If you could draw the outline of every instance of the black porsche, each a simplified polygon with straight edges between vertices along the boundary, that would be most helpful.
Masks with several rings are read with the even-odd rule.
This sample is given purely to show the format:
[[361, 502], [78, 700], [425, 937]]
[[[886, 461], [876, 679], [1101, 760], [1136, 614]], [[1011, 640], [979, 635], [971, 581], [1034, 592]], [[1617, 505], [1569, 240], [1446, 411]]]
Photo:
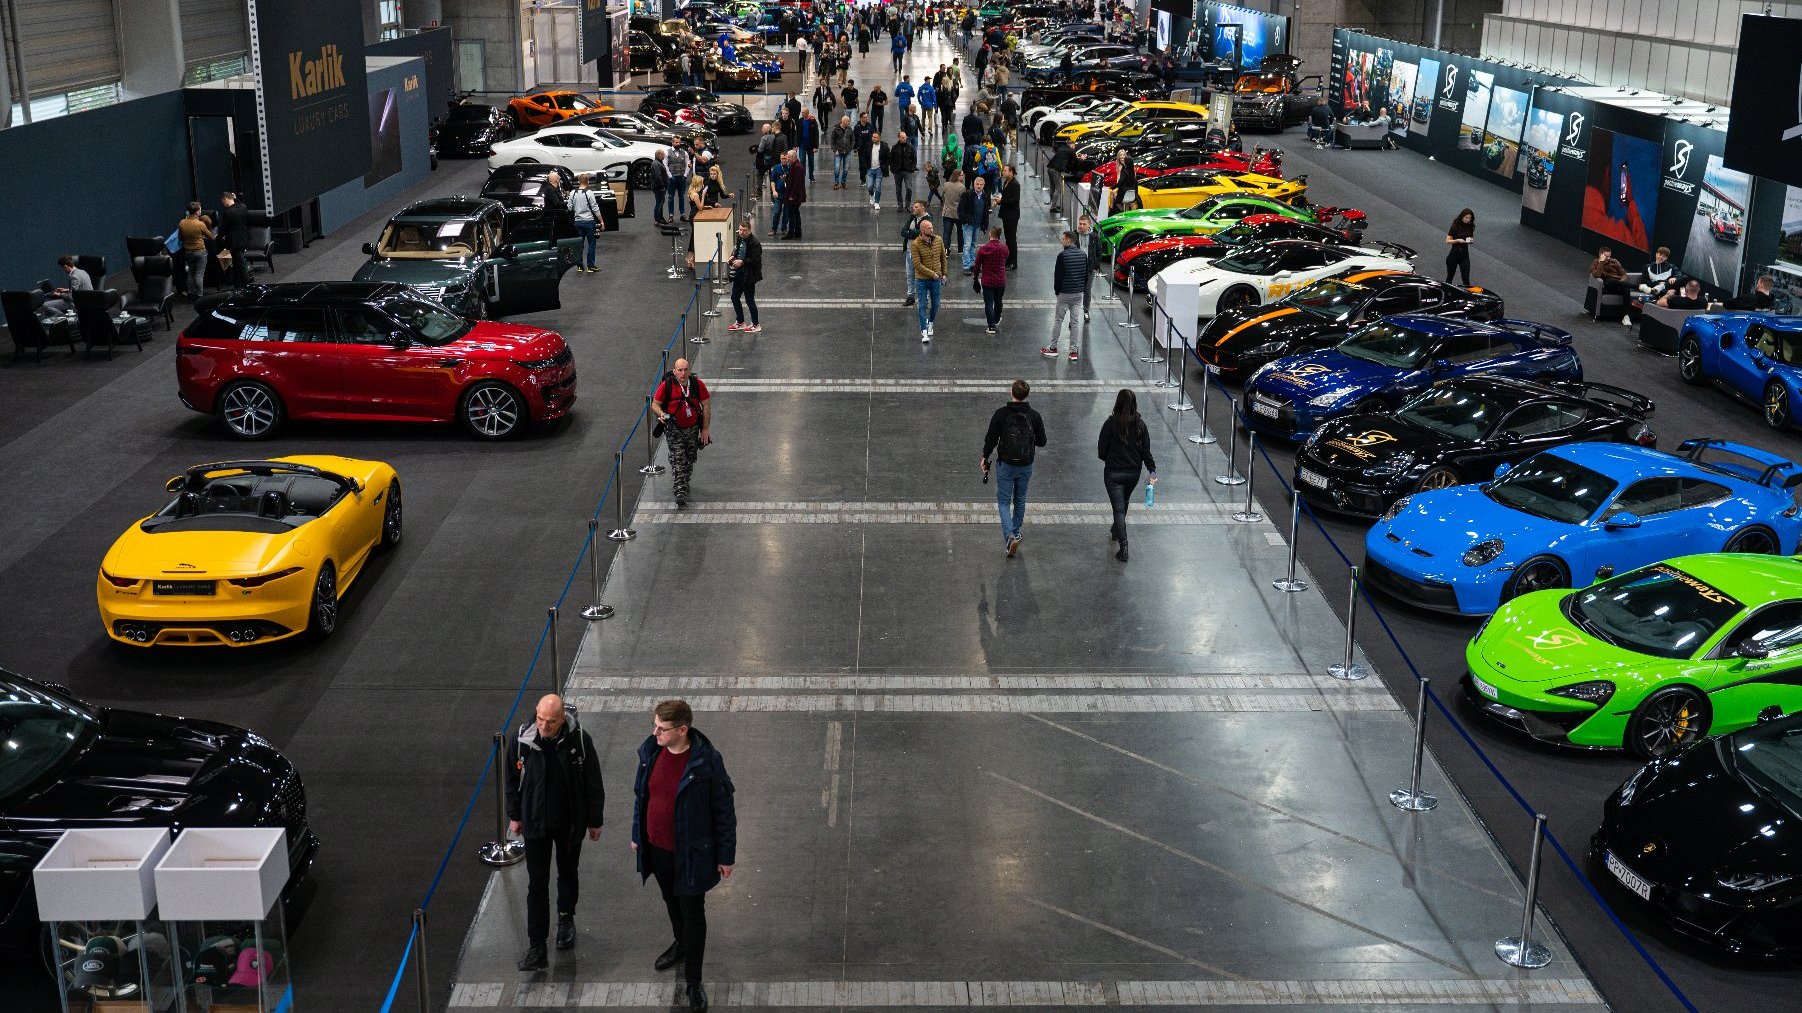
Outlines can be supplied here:
[[1574, 442], [1620, 442], [1655, 447], [1656, 435], [1646, 421], [1655, 408], [1652, 401], [1631, 391], [1596, 383], [1570, 382], [1541, 383], [1500, 376], [1475, 375], [1437, 382], [1393, 411], [1343, 416], [1323, 423], [1297, 450], [1293, 485], [1311, 504], [1341, 513], [1374, 518], [1405, 494], [1489, 479], [1501, 464], [1513, 465], [1547, 447]]
[[0, 938], [10, 949], [28, 946], [39, 926], [31, 870], [69, 828], [282, 826], [286, 830], [291, 889], [302, 881], [317, 852], [318, 842], [308, 825], [305, 789], [293, 765], [262, 738], [244, 729], [215, 722], [91, 706], [66, 691], [0, 669], [0, 737], [9, 748], [0, 772]]
[[1196, 354], [1226, 378], [1246, 375], [1268, 362], [1290, 355], [1334, 346], [1356, 325], [1372, 319], [1403, 313], [1423, 313], [1482, 321], [1496, 320], [1504, 316], [1504, 299], [1482, 288], [1464, 289], [1420, 275], [1396, 272], [1363, 271], [1340, 277], [1324, 279], [1273, 303], [1226, 310], [1213, 317], [1196, 338]]
[[[1731, 734], [1702, 741], [1641, 768], [1605, 801], [1601, 826], [1591, 839], [1590, 857], [1600, 868], [1597, 881], [1610, 881], [1650, 907], [1678, 932], [1730, 953], [1753, 957], [1795, 957], [1802, 952], [1802, 787], [1802, 714], [1768, 720]], [[1775, 636], [1795, 637], [1794, 628]]]
[[513, 121], [504, 109], [488, 104], [465, 102], [450, 107], [446, 120], [437, 126], [436, 151], [441, 157], [487, 157], [494, 143], [512, 138], [515, 132]]

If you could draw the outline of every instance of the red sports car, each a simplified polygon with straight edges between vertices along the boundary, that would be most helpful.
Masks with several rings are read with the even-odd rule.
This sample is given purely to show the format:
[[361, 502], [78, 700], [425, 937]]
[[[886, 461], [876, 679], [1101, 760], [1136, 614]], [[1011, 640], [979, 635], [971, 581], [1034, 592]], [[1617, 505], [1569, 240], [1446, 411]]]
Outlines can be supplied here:
[[[1282, 178], [1281, 151], [1260, 151], [1249, 155], [1229, 150], [1210, 151], [1178, 147], [1158, 149], [1135, 158], [1135, 170], [1141, 180], [1192, 169], [1226, 169]], [[1093, 186], [1097, 181], [1108, 187], [1114, 186], [1117, 178], [1117, 163], [1109, 161], [1093, 169], [1082, 178]]]
[[181, 401], [189, 408], [217, 416], [231, 435], [244, 439], [266, 439], [287, 419], [370, 421], [458, 422], [475, 438], [504, 440], [532, 424], [567, 414], [577, 395], [573, 354], [559, 334], [532, 326], [468, 320], [424, 298], [407, 286], [390, 282], [330, 282], [250, 286], [215, 303], [207, 300], [198, 316], [178, 338], [176, 366]]

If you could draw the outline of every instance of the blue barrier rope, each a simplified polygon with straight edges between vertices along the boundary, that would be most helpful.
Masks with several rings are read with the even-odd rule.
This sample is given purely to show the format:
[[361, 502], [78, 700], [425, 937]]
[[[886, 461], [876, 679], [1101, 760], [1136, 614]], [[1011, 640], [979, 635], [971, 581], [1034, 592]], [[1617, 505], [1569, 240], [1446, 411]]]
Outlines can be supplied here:
[[417, 922], [410, 931], [400, 963], [397, 967], [381, 1008], [382, 1013], [390, 1011], [394, 1003], [417, 938]]

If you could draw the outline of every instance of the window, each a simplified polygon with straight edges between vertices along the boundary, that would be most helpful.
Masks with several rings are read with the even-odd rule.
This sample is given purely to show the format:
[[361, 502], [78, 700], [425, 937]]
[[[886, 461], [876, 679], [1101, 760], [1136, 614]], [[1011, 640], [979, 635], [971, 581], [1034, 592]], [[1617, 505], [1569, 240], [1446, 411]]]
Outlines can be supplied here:
[[1607, 520], [1629, 511], [1642, 519], [1681, 509], [1682, 504], [1682, 479], [1662, 477], [1635, 482], [1619, 495], [1603, 515], [1603, 520]]
[[290, 343], [316, 343], [330, 341], [330, 335], [324, 310], [304, 307], [283, 306], [266, 309], [258, 326], [246, 329], [242, 340]]
[[379, 38], [383, 40], [398, 38], [402, 33], [402, 7], [401, 0], [378, 0], [377, 7], [378, 19], [380, 23]]
[[333, 310], [341, 340], [348, 343], [373, 345], [390, 343], [395, 326], [387, 317], [366, 306], [344, 306]]
[[184, 86], [194, 86], [250, 73], [247, 54], [229, 58], [190, 64], [184, 75], [183, 82]]
[[1510, 347], [1510, 344], [1483, 334], [1455, 336], [1447, 339], [1440, 344], [1437, 357], [1445, 359], [1454, 364], [1467, 364], [1482, 361], [1493, 357]]
[[1502, 426], [1503, 433], [1523, 438], [1539, 437], [1568, 429], [1580, 423], [1587, 415], [1586, 407], [1574, 402], [1539, 402], [1519, 407], [1507, 417]]
[[204, 340], [262, 340], [245, 334], [246, 328], [254, 329], [261, 312], [257, 307], [223, 305], [215, 307], [206, 314], [197, 318], [185, 332], [191, 337]]
[[1802, 602], [1789, 601], [1775, 604], [1762, 609], [1742, 625], [1726, 640], [1737, 647], [1754, 646], [1768, 652], [1784, 650], [1802, 644]]
[[1384, 316], [1412, 311], [1419, 307], [1419, 290], [1410, 286], [1404, 286], [1384, 293], [1373, 299], [1367, 311], [1367, 316]]
[[1684, 508], [1713, 506], [1728, 499], [1733, 493], [1726, 487], [1706, 480], [1691, 478], [1682, 479], [1681, 503]]

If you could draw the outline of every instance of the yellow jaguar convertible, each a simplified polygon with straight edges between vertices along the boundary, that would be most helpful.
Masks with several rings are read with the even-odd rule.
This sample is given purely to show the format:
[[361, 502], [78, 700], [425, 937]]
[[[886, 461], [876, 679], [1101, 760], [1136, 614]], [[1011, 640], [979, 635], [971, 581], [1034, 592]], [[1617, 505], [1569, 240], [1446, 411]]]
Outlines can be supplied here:
[[1235, 196], [1259, 196], [1289, 204], [1299, 204], [1306, 196], [1307, 176], [1284, 179], [1233, 169], [1198, 169], [1176, 172], [1138, 181], [1137, 188], [1140, 205], [1143, 209], [1186, 208], [1208, 197], [1228, 195]]
[[296, 456], [266, 460], [232, 461], [196, 466], [166, 483], [174, 499], [156, 513], [133, 524], [104, 555], [97, 581], [98, 608], [108, 637], [131, 646], [243, 646], [305, 635], [322, 640], [336, 629], [340, 597], [353, 585], [376, 548], [396, 546], [402, 537], [402, 485], [389, 464], [332, 456]]

